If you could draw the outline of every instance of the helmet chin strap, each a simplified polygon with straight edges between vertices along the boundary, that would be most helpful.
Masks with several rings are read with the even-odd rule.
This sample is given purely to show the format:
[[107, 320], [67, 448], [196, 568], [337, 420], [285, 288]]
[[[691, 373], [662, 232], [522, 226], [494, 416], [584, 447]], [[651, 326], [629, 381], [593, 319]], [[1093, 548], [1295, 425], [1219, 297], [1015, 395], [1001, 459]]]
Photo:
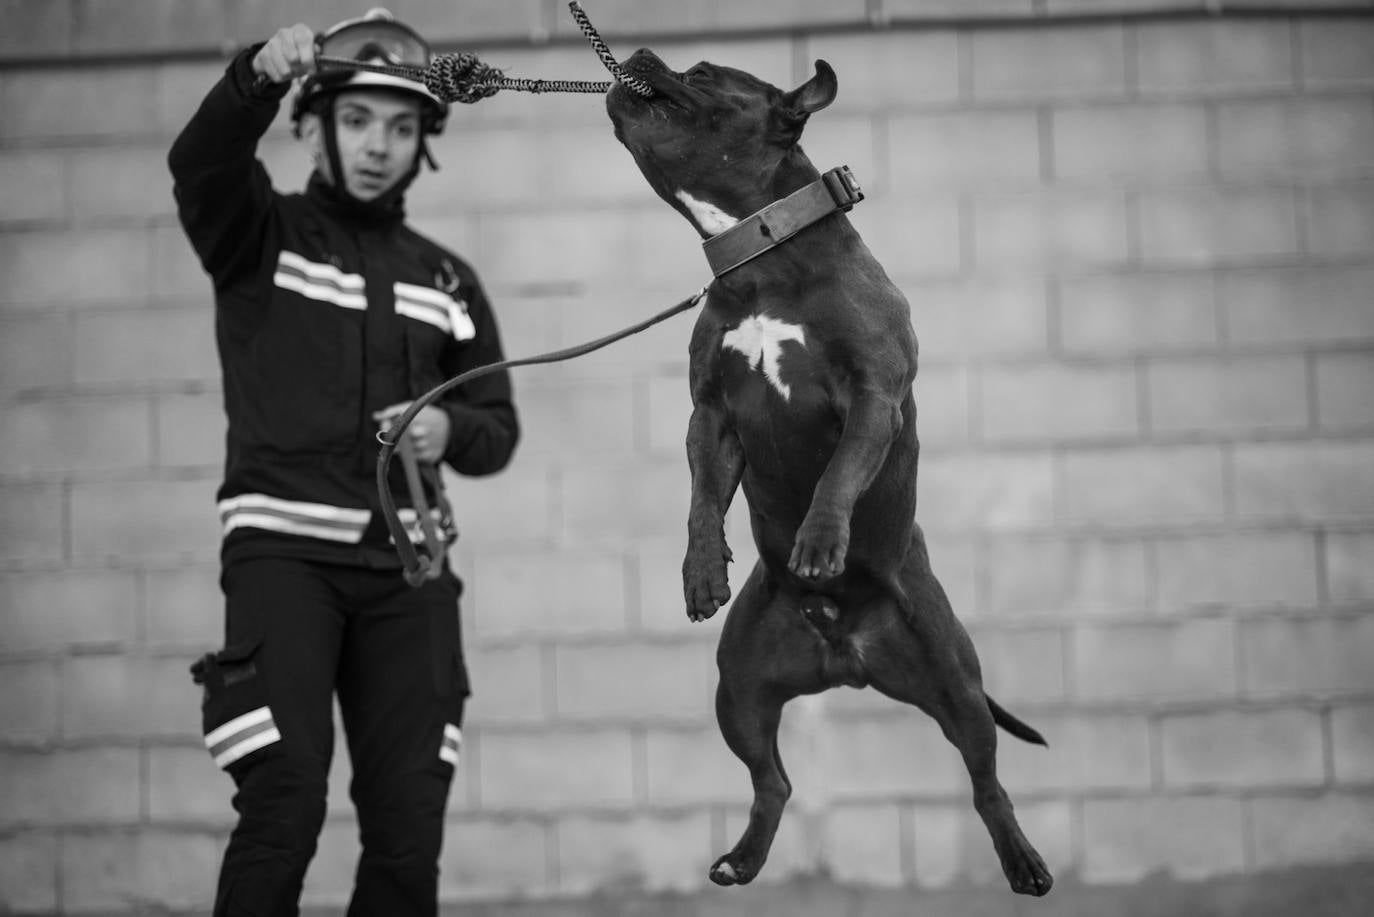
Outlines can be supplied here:
[[349, 191], [338, 147], [333, 97], [323, 102], [318, 111], [334, 192], [341, 200], [354, 207], [383, 213], [397, 206], [408, 188], [420, 171], [422, 162], [427, 162], [432, 169], [438, 170], [423, 136], [410, 167], [395, 183], [378, 197], [365, 201], [356, 197]]

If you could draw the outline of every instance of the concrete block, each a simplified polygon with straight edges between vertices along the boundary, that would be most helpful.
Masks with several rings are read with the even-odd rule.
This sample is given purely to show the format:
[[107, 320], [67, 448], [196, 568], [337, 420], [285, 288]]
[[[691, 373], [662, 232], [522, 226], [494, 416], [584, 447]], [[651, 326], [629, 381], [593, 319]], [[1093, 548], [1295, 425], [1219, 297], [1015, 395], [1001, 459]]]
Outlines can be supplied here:
[[222, 403], [223, 396], [218, 392], [191, 394], [162, 394], [152, 398], [153, 438], [153, 461], [159, 467], [200, 467], [218, 470], [223, 467], [227, 424]]
[[6, 484], [0, 487], [0, 560], [25, 562], [42, 561], [50, 563], [62, 559], [66, 554], [67, 495], [64, 487], [53, 485]]
[[976, 264], [983, 270], [1026, 269], [1040, 267], [1098, 267], [1125, 263], [1129, 259], [1127, 211], [1123, 197], [1117, 192], [1058, 191], [1044, 194], [975, 198], [973, 213]]
[[104, 147], [79, 150], [68, 155], [73, 219], [78, 223], [111, 220], [143, 222], [155, 218], [169, 218], [175, 215], [175, 202], [171, 193], [172, 181], [166, 162], [167, 144], [161, 143], [154, 146]]
[[144, 596], [143, 640], [146, 645], [157, 647], [183, 647], [195, 652], [217, 648], [222, 643], [223, 627], [223, 599], [218, 587], [218, 565], [204, 564], [168, 569], [156, 569], [145, 572], [143, 579]]
[[[1005, 882], [996, 853], [986, 828], [970, 804], [955, 805], [917, 805], [913, 807], [914, 871], [917, 884], [926, 889], [974, 886], [996, 886], [1001, 894], [1007, 894]], [[1070, 803], [1059, 801], [1018, 803], [1015, 813], [1023, 832], [1036, 848], [1056, 877], [1073, 866], [1073, 815]], [[953, 913], [965, 913], [962, 903]]]
[[1305, 215], [1309, 248], [1315, 256], [1328, 258], [1361, 257], [1374, 253], [1374, 184], [1365, 183], [1311, 188], [1305, 192]]
[[1247, 712], [1216, 712], [1164, 716], [1160, 722], [1162, 777], [1165, 787], [1226, 789], [1233, 788], [1321, 786], [1326, 780], [1321, 717], [1317, 712], [1296, 708]]
[[1037, 117], [1033, 110], [1014, 110], [927, 112], [891, 116], [887, 125], [887, 149], [885, 158], [891, 171], [893, 191], [899, 194], [928, 188], [1017, 186], [1038, 185], [1044, 170]]
[[1062, 277], [1058, 283], [1058, 309], [1060, 342], [1065, 351], [1072, 354], [1167, 351], [1211, 347], [1217, 343], [1220, 334], [1213, 277], [1202, 271], [1170, 272], [1105, 274]]
[[653, 727], [646, 732], [645, 747], [646, 792], [648, 804], [658, 806], [698, 805], [708, 803], [747, 804], [753, 799], [749, 771], [731, 752], [715, 725], [701, 727], [663, 728]]
[[1330, 716], [1332, 743], [1333, 774], [1336, 784], [1366, 784], [1374, 781], [1374, 705], [1369, 704], [1337, 705], [1332, 710]]
[[[557, 468], [544, 460], [524, 458], [518, 449], [511, 465], [494, 477], [474, 479], [460, 476], [448, 471], [444, 473], [445, 486], [455, 511], [461, 537], [456, 551], [462, 555], [483, 553], [516, 545], [545, 545], [552, 541], [557, 509], [555, 491], [557, 480]], [[517, 404], [522, 396], [517, 392]]]
[[55, 834], [30, 832], [0, 839], [0, 906], [13, 913], [54, 912], [58, 909], [58, 838]]
[[149, 284], [149, 236], [142, 228], [120, 229], [59, 230], [47, 229], [0, 233], [0, 274], [8, 278], [0, 295], [0, 304], [22, 304], [115, 302], [139, 299], [146, 295]]
[[10, 572], [0, 577], [0, 618], [3, 622], [3, 649], [8, 652], [51, 652], [71, 647], [132, 644], [137, 635], [138, 582], [135, 575], [127, 571], [67, 569], [58, 574], [43, 572], [26, 573]]
[[1326, 535], [1324, 554], [1326, 593], [1331, 601], [1338, 604], [1357, 604], [1374, 602], [1374, 540], [1374, 533], [1364, 532], [1331, 532]]
[[1293, 192], [1282, 188], [1258, 188], [1221, 189], [1213, 187], [1204, 189], [1146, 191], [1141, 194], [1139, 206], [1139, 233], [1142, 259], [1148, 264], [1197, 266], [1259, 260], [1294, 255], [1298, 252], [1296, 206]]
[[960, 74], [958, 37], [951, 32], [917, 32], [894, 31], [885, 33], [817, 33], [804, 37], [803, 59], [808, 63], [819, 57], [828, 61], [837, 73], [839, 92], [833, 108], [837, 111], [872, 110], [881, 111], [927, 105], [955, 103], [960, 97]]
[[1051, 111], [1052, 148], [1052, 174], [1057, 181], [1102, 181], [1138, 183], [1195, 178], [1207, 175], [1210, 160], [1206, 112], [1201, 105], [1173, 104], [1130, 105], [1056, 108]]
[[[408, 0], [403, 8], [405, 21], [434, 43], [456, 44], [462, 47], [480, 38], [519, 38], [541, 34], [547, 23], [539, 0], [517, 0], [511, 2], [474, 4], [471, 11], [455, 17], [453, 7], [442, 0]], [[568, 18], [566, 12], [560, 10], [560, 16]]]
[[717, 7], [718, 26], [727, 29], [772, 28], [783, 22], [796, 27], [817, 25], [856, 24], [866, 22], [868, 18], [866, 3], [862, 0], [784, 0], [764, 6], [746, 4], [721, 3]]
[[317, 849], [308, 869], [300, 898], [302, 905], [339, 910], [345, 909], [349, 900], [356, 868], [361, 849], [357, 824], [351, 814], [347, 816], [327, 819], [318, 838]]
[[632, 377], [600, 380], [582, 379], [569, 381], [555, 389], [537, 385], [522, 385], [519, 393], [522, 433], [520, 452], [522, 457], [555, 457], [564, 461], [630, 453], [635, 449], [634, 432], [636, 386]]
[[1153, 701], [1230, 699], [1236, 697], [1240, 679], [1236, 661], [1237, 629], [1231, 621], [1208, 619], [1174, 623], [1101, 626], [1084, 624], [1071, 633], [1070, 657], [1074, 662], [1071, 678], [1075, 696], [1091, 701], [1149, 700]]
[[1051, 455], [1039, 452], [987, 453], [929, 457], [921, 464], [917, 520], [928, 529], [957, 531], [976, 530], [1005, 531], [1045, 525], [1053, 518], [1053, 476]]
[[192, 822], [225, 825], [232, 824], [235, 817], [231, 803], [235, 786], [230, 776], [216, 766], [205, 747], [201, 746], [149, 747], [144, 752], [147, 771], [148, 817], [154, 822]]
[[1139, 540], [1020, 538], [1008, 536], [988, 539], [982, 555], [986, 578], [986, 606], [993, 617], [1019, 620], [1043, 616], [1106, 617], [1140, 612], [1148, 605], [1149, 590], [1146, 545]]
[[71, 17], [70, 0], [5, 0], [0, 5], [0, 18], [10, 25], [0, 37], [0, 56], [8, 60], [20, 60], [67, 55], [71, 49]]
[[1374, 311], [1368, 308], [1368, 291], [1374, 283], [1374, 268], [1358, 265], [1333, 265], [1317, 269], [1285, 268], [1223, 272], [1217, 275], [1218, 295], [1228, 340], [1238, 345], [1321, 343], [1347, 344], [1363, 340], [1374, 340]]
[[640, 248], [630, 220], [616, 212], [558, 211], [545, 210], [538, 213], [514, 212], [494, 213], [483, 220], [481, 243], [474, 260], [482, 266], [484, 280], [496, 285], [511, 279], [526, 283], [587, 283], [619, 275], [626, 263], [636, 263], [636, 255], [648, 255]]
[[102, 312], [80, 315], [74, 320], [72, 339], [75, 381], [80, 384], [101, 385], [139, 385], [151, 382], [199, 382], [216, 385], [220, 376], [213, 335], [213, 314], [207, 309], [187, 310], [151, 310]]
[[625, 564], [620, 557], [581, 552], [553, 551], [545, 553], [487, 553], [475, 559], [475, 575], [472, 584], [474, 632], [479, 638], [550, 633], [619, 632], [626, 622]]
[[1367, 861], [1374, 853], [1374, 800], [1367, 794], [1328, 793], [1317, 797], [1295, 797], [1255, 798], [1249, 802], [1254, 864], [1260, 869], [1276, 869], [1304, 865]]
[[1049, 338], [1045, 285], [1042, 279], [1033, 275], [1006, 277], [979, 277], [954, 281], [928, 281], [904, 284], [904, 289], [911, 306], [912, 321], [921, 345], [922, 367], [968, 355], [981, 356], [1043, 354], [1048, 350]]
[[1185, 522], [1220, 518], [1226, 511], [1224, 463], [1220, 448], [1205, 446], [1169, 446], [1064, 452], [1057, 463], [1055, 477], [1055, 518], [1066, 522], [1121, 526], [1151, 524], [1163, 521]]
[[481, 734], [480, 789], [481, 807], [486, 810], [513, 810], [546, 813], [552, 809], [561, 810], [628, 806], [634, 799], [634, 769], [630, 734], [627, 730], [578, 728], [536, 732], [508, 732], [484, 729]]
[[11, 750], [0, 753], [0, 820], [8, 827], [16, 825], [61, 825], [130, 822], [140, 817], [141, 779], [138, 750], [131, 748], [87, 748], [44, 752]]
[[553, 693], [558, 717], [582, 720], [599, 720], [664, 718], [709, 719], [712, 715], [716, 681], [714, 655], [701, 646], [676, 643], [667, 644], [651, 643], [604, 645], [566, 645], [555, 648], [555, 688]]
[[59, 689], [60, 685], [58, 665], [55, 661], [45, 661], [0, 663], [0, 733], [12, 744], [47, 744], [56, 739], [58, 732]]
[[[427, 180], [406, 203], [416, 216], [444, 218], [479, 210], [534, 206], [539, 203], [544, 173], [541, 168], [545, 148], [561, 149], [568, 128], [552, 128], [548, 137], [536, 141], [526, 129], [493, 128], [450, 131], [432, 141], [433, 155], [442, 168], [469, 169], [481, 176], [481, 181], [459, 181]], [[602, 130], [601, 155], [608, 159], [615, 156], [617, 145], [609, 131]], [[575, 193], [580, 181], [572, 189], [556, 189], [564, 195]], [[458, 238], [446, 239], [445, 244], [458, 245]], [[454, 112], [450, 118], [463, 118], [464, 112]], [[603, 181], [598, 176], [587, 176], [590, 180]]]
[[1066, 694], [1065, 638], [1061, 628], [1046, 627], [1006, 629], [980, 628], [973, 635], [983, 674], [984, 684], [989, 693], [1004, 698], [1014, 698], [1023, 703], [1062, 701]]
[[1199, 880], [1240, 872], [1245, 866], [1243, 802], [1236, 799], [1202, 796], [1084, 800], [1083, 807], [1083, 852], [1082, 877], [1089, 883], [1134, 883], [1159, 870], [1182, 880]]
[[969, 36], [972, 71], [972, 96], [977, 101], [1024, 99], [1121, 97], [1126, 91], [1125, 32], [1119, 24], [1086, 26], [1073, 29], [1017, 30], [990, 29], [972, 31]]
[[1314, 18], [1297, 23], [1298, 52], [1302, 63], [1300, 77], [1303, 88], [1310, 89], [1320, 87], [1360, 87], [1374, 85], [1374, 27], [1368, 20], [1341, 19], [1327, 20]]
[[17, 392], [65, 385], [71, 379], [72, 367], [71, 350], [65, 316], [36, 313], [0, 318], [0, 391]]
[[470, 816], [447, 824], [440, 862], [440, 896], [441, 900], [466, 899], [489, 900], [511, 898], [524, 895], [542, 895], [553, 891], [551, 836], [553, 830], [535, 818], [483, 819]]
[[[686, 615], [681, 572], [686, 543], [685, 520], [679, 540], [655, 539], [637, 547], [633, 562], [637, 584], [636, 606], [633, 610], [631, 629], [656, 634], [670, 634], [685, 640], [708, 641], [716, 632], [717, 624], [709, 624], [705, 627], [690, 621]], [[728, 567], [732, 590], [737, 589], [749, 572], [749, 563], [744, 556], [753, 557], [748, 534], [732, 538], [727, 529], [727, 541], [736, 559]], [[711, 621], [716, 622], [723, 620], [719, 614]]]
[[1303, 429], [1310, 424], [1307, 363], [1300, 355], [1220, 359], [1157, 359], [1146, 364], [1149, 426], [1154, 432], [1170, 434], [1193, 433], [1220, 436]]
[[32, 151], [16, 150], [0, 153], [0, 225], [40, 223], [53, 223], [67, 219], [70, 211], [71, 194], [68, 189], [66, 157], [55, 151]]
[[[0, 139], [30, 143], [36, 140], [125, 138], [148, 134], [158, 129], [157, 84], [154, 69], [113, 65], [96, 65], [87, 67], [55, 70], [46, 68], [22, 69], [9, 73], [0, 88], [0, 109], [7, 114], [0, 122]], [[92, 86], [100, 86], [101, 92], [91, 92]]]
[[1286, 20], [1277, 19], [1272, 21], [1242, 22], [1231, 21], [1206, 23], [1175, 22], [1135, 26], [1135, 69], [1138, 88], [1145, 96], [1215, 94], [1238, 91], [1283, 90], [1293, 86], [1295, 81], [1291, 28]]
[[180, 50], [189, 47], [213, 47], [225, 34], [225, 5], [217, 0], [144, 0], [134, 6], [120, 0], [84, 0], [73, 7], [72, 35], [73, 49], [77, 54], [110, 55], [156, 51]]
[[150, 464], [152, 440], [152, 413], [147, 399], [142, 397], [103, 397], [51, 399], [13, 403], [0, 407], [0, 425], [12, 433], [0, 440], [0, 466], [15, 474], [55, 474], [147, 468]]
[[[1027, 713], [1022, 718], [1045, 737], [1048, 747], [1024, 742], [999, 731], [997, 756], [999, 778], [1013, 798], [1023, 794], [1093, 794], [1148, 789], [1156, 777], [1152, 762], [1149, 718], [1142, 715], [1078, 713], [1063, 714]], [[995, 695], [1016, 715], [1022, 699], [1018, 695]]]
[[1245, 696], [1259, 698], [1368, 694], [1374, 690], [1374, 668], [1370, 664], [1369, 646], [1374, 645], [1374, 616], [1363, 615], [1357, 617], [1314, 620], [1288, 619], [1266, 619], [1243, 622], [1240, 633], [1245, 664], [1241, 680]]
[[711, 820], [708, 812], [648, 813], [628, 817], [610, 816], [570, 816], [557, 822], [556, 833], [559, 893], [570, 895], [582, 895], [638, 889], [654, 892], [696, 890], [713, 858], [710, 846]]
[[1215, 108], [1217, 169], [1224, 179], [1243, 179], [1259, 176], [1276, 178], [1297, 175], [1309, 180], [1315, 176], [1365, 175], [1374, 163], [1374, 112], [1355, 98], [1334, 96], [1324, 98], [1235, 100], [1219, 103]]
[[[148, 229], [152, 263], [150, 270], [150, 294], [153, 301], [193, 307], [196, 313], [207, 316], [207, 322], [212, 322], [214, 301], [211, 281], [179, 225], [156, 225]], [[216, 365], [212, 351], [200, 351], [212, 359], [206, 369], [213, 370]], [[213, 336], [202, 333], [202, 338], [191, 340], [199, 346], [201, 339], [213, 344]], [[207, 379], [217, 377], [207, 373]]]
[[635, 442], [655, 455], [674, 457], [685, 454], [686, 433], [692, 410], [690, 388], [686, 375], [675, 372], [671, 375], [656, 376], [640, 381], [637, 393]]
[[600, 463], [566, 468], [563, 475], [561, 497], [564, 538], [582, 545], [615, 543], [651, 536], [677, 534], [685, 523], [690, 499], [690, 478], [684, 456], [676, 460], [642, 461], [633, 465]]
[[1082, 439], [1130, 439], [1139, 433], [1141, 420], [1136, 368], [1129, 364], [1027, 364], [984, 368], [979, 375], [979, 420], [983, 438], [990, 442], [1034, 442]]
[[200, 713], [201, 689], [193, 684], [188, 670], [193, 658], [176, 658], [92, 655], [70, 658], [64, 663], [62, 693], [62, 733], [66, 738], [123, 741], [150, 736], [198, 740], [203, 733]]
[[211, 481], [178, 480], [80, 484], [71, 486], [72, 553], [79, 558], [103, 559], [210, 558], [218, 553], [220, 538], [213, 497], [216, 483]]
[[904, 884], [907, 855], [902, 840], [902, 810], [889, 803], [837, 806], [825, 812], [823, 832], [823, 857], [830, 873], [838, 881], [881, 887], [896, 887]]
[[1362, 518], [1374, 513], [1374, 442], [1356, 440], [1335, 442], [1305, 442], [1241, 445], [1236, 447], [1232, 460], [1233, 471], [1234, 511], [1241, 517], [1310, 520]]
[[1155, 594], [1159, 612], [1168, 615], [1196, 613], [1210, 609], [1265, 608], [1312, 609], [1319, 604], [1317, 543], [1310, 532], [1258, 532], [1217, 535], [1185, 535], [1160, 539], [1154, 543]]
[[963, 247], [962, 218], [958, 199], [946, 193], [933, 192], [917, 196], [879, 198], [868, 200], [851, 211], [850, 219], [874, 254], [898, 283], [932, 277], [950, 277], [962, 271], [967, 255]]
[[549, 718], [548, 700], [552, 695], [546, 674], [548, 652], [535, 644], [509, 647], [479, 647], [466, 651], [466, 663], [473, 692], [466, 709], [477, 723], [535, 723]]
[[884, 149], [880, 149], [883, 129], [882, 115], [862, 112], [847, 113], [827, 111], [825, 115], [809, 120], [802, 141], [804, 152], [820, 171], [846, 164], [870, 200], [887, 196], [892, 188], [891, 164]]
[[209, 905], [219, 865], [219, 840], [207, 833], [155, 830], [138, 831], [113, 830], [65, 836], [60, 860], [64, 906], [75, 911], [112, 911], [132, 905], [150, 910], [204, 908]]
[[[538, 143], [531, 144], [528, 132], [515, 140], [533, 148], [534, 158], [528, 171], [522, 172], [512, 168], [504, 184], [528, 187], [537, 192], [522, 203], [540, 209], [557, 208], [561, 206], [602, 208], [615, 203], [637, 208], [658, 200], [629, 153], [615, 139], [608, 123], [586, 127], [565, 127], [549, 131]], [[471, 156], [465, 162], [484, 162], [488, 160]], [[520, 157], [511, 161], [517, 167], [525, 165]], [[500, 174], [492, 176], [494, 182], [500, 182]]]
[[1351, 353], [1318, 354], [1315, 358], [1316, 420], [1319, 427], [1326, 429], [1368, 428], [1374, 426], [1374, 398], [1369, 397], [1374, 390], [1374, 356], [1367, 351]]
[[917, 406], [917, 423], [921, 442], [932, 450], [939, 451], [949, 447], [967, 446], [971, 437], [972, 387], [969, 370], [962, 365], [937, 365], [920, 369], [913, 391]]
[[[819, 785], [839, 800], [887, 800], [894, 796], [967, 794], [969, 779], [958, 751], [943, 736], [934, 721], [912, 710], [863, 719], [847, 717], [831, 721], [820, 736], [819, 758], [826, 774]], [[789, 773], [795, 769], [789, 762]]]

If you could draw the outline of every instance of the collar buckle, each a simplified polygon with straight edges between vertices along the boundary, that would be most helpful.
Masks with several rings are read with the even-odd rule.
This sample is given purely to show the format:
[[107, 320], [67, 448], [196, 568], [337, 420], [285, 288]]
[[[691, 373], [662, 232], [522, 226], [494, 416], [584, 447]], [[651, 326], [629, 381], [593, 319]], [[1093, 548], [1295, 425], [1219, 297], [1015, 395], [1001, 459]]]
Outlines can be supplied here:
[[852, 209], [854, 205], [863, 200], [864, 195], [860, 186], [847, 165], [842, 165], [831, 169], [822, 174], [821, 178], [839, 209], [846, 212]]

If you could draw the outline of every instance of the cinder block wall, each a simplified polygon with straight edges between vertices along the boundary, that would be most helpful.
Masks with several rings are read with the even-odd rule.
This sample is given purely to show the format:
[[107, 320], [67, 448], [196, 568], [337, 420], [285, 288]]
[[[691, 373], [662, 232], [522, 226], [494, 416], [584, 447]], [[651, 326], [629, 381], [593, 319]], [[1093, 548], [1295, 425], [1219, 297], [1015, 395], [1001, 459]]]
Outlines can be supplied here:
[[[803, 143], [821, 168], [848, 162], [870, 195], [852, 217], [909, 297], [924, 356], [917, 387], [923, 450], [919, 510], [938, 570], [977, 641], [991, 692], [1050, 737], [1049, 751], [1003, 739], [1000, 770], [1028, 830], [1058, 875], [1094, 884], [1135, 882], [1156, 871], [1196, 879], [1374, 859], [1374, 20], [1316, 15], [1331, 3], [1287, 3], [1298, 14], [1217, 19], [1136, 17], [1151, 2], [844, 0], [741, 3], [591, 0], [587, 10], [622, 56], [645, 36], [680, 69], [704, 56], [792, 85], [822, 56], [840, 73], [839, 101], [813, 120]], [[230, 785], [204, 754], [187, 663], [220, 640], [214, 512], [223, 430], [208, 288], [176, 225], [163, 157], [171, 138], [224, 65], [216, 50], [301, 18], [319, 27], [361, 10], [326, 2], [15, 0], [2, 4], [0, 91], [0, 911], [118, 912], [206, 906], [230, 817]], [[462, 609], [476, 685], [442, 870], [444, 899], [573, 896], [602, 890], [695, 890], [747, 816], [748, 777], [717, 736], [712, 717], [714, 622], [687, 624], [678, 582], [687, 498], [685, 350], [691, 319], [682, 317], [588, 359], [516, 373], [527, 438], [512, 468], [493, 480], [453, 483], [464, 534], [453, 555], [469, 586]], [[416, 223], [471, 257], [492, 289], [511, 354], [528, 354], [594, 337], [675, 302], [709, 278], [691, 228], [654, 198], [614, 139], [598, 97], [502, 95], [459, 110], [410, 202]], [[923, 715], [848, 689], [790, 706], [782, 745], [797, 791], [763, 882], [818, 872], [859, 884], [931, 888], [1002, 883], [956, 756]], [[603, 78], [559, 1], [394, 0], [393, 9], [450, 49], [471, 47], [513, 76]], [[342, 762], [307, 901], [337, 904], [346, 894], [355, 851]], [[262, 149], [281, 188], [300, 187], [306, 160], [279, 124]], [[731, 521], [738, 584], [753, 554], [739, 513]]]

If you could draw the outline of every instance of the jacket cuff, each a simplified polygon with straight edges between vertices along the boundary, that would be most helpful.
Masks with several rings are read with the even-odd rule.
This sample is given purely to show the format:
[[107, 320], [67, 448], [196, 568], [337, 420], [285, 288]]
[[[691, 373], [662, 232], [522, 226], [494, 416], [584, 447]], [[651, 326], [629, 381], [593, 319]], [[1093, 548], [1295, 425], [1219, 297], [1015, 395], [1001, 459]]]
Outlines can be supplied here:
[[226, 75], [228, 82], [234, 89], [236, 94], [245, 104], [274, 106], [282, 100], [291, 88], [291, 83], [275, 83], [253, 71], [252, 61], [265, 42], [258, 42], [240, 51], [230, 62]]

